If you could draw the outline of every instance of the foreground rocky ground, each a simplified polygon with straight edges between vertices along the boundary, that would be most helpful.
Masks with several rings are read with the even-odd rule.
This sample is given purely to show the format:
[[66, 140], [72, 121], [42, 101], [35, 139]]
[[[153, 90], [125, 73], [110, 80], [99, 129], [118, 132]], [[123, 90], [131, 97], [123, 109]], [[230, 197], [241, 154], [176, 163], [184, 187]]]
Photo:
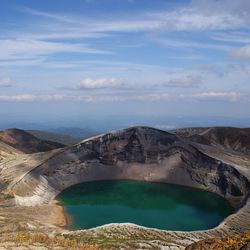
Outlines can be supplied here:
[[246, 250], [250, 249], [250, 231], [247, 232], [242, 234], [241, 234], [225, 238], [215, 238], [203, 240], [200, 241], [192, 244], [184, 249], [187, 250], [223, 250], [228, 249], [226, 250], [235, 249]]
[[[14, 144], [9, 145], [5, 142], [0, 141], [0, 183], [1, 192], [0, 199], [0, 249], [186, 249], [247, 249], [249, 240], [250, 220], [249, 190], [250, 170], [250, 160], [247, 142], [250, 143], [244, 130], [243, 138], [238, 136], [236, 141], [232, 139], [227, 129], [225, 134], [214, 132], [216, 136], [199, 131], [199, 141], [193, 139], [194, 130], [191, 135], [179, 131], [174, 131], [175, 135], [150, 128], [140, 127], [129, 129], [92, 138], [75, 145], [64, 148], [56, 148], [51, 151], [32, 154], [24, 154], [21, 148], [16, 149]], [[176, 232], [150, 229], [130, 224], [113, 224], [93, 229], [73, 232], [63, 228], [66, 222], [62, 208], [53, 201], [57, 194], [67, 187], [76, 183], [99, 179], [131, 179], [181, 184], [211, 191], [225, 197], [237, 209], [236, 213], [230, 216], [216, 228], [211, 230], [192, 232]], [[205, 135], [206, 143], [201, 144], [203, 135]], [[212, 142], [207, 141], [211, 136]]]

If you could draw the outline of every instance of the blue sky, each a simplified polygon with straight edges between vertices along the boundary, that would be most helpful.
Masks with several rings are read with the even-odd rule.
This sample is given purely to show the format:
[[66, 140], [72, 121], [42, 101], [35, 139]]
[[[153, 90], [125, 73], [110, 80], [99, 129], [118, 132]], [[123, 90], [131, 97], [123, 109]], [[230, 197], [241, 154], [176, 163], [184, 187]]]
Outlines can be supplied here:
[[0, 6], [0, 113], [31, 118], [43, 114], [42, 118], [61, 116], [68, 117], [82, 115], [86, 116], [115, 115], [132, 115], [184, 116], [217, 116], [250, 117], [250, 28], [250, 0], [196, 0], [192, 1], [142, 0], [35, 0], [2, 0]]

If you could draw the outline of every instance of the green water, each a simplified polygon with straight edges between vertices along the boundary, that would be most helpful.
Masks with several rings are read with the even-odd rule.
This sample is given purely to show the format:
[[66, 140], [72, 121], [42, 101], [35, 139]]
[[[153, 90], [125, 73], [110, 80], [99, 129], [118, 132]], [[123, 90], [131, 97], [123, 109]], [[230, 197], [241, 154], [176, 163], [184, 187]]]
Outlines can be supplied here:
[[217, 225], [227, 216], [233, 212], [227, 201], [215, 194], [191, 188], [167, 184], [132, 181], [123, 181], [104, 181], [90, 182], [76, 185], [65, 190], [56, 198], [64, 204], [66, 213], [72, 218], [72, 222], [67, 226], [71, 229], [86, 229], [110, 223], [134, 223], [143, 226], [168, 230], [178, 230], [185, 231], [209, 229]]

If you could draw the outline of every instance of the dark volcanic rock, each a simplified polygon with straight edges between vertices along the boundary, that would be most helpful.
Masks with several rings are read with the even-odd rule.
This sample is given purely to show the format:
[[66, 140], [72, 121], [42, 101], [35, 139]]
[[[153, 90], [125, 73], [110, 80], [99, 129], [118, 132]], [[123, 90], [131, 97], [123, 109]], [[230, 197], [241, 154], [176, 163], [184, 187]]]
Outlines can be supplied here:
[[250, 128], [243, 128], [223, 127], [216, 127], [212, 128], [193, 128], [179, 129], [170, 131], [182, 138], [188, 139], [188, 140], [202, 144], [214, 146], [220, 146], [236, 151], [244, 153], [250, 153]]
[[48, 198], [49, 189], [53, 198], [59, 192], [69, 186], [79, 183], [87, 181], [111, 179], [131, 179], [158, 182], [170, 183], [194, 187], [212, 191], [230, 200], [232, 204], [238, 206], [248, 196], [249, 188], [249, 181], [233, 167], [210, 157], [201, 152], [195, 147], [187, 142], [180, 139], [175, 135], [156, 129], [145, 127], [135, 127], [95, 137], [81, 142], [73, 146], [66, 148], [47, 161], [31, 171], [18, 183], [14, 187], [15, 193], [19, 196], [28, 196], [28, 201], [34, 194], [32, 190], [36, 190], [42, 198]]

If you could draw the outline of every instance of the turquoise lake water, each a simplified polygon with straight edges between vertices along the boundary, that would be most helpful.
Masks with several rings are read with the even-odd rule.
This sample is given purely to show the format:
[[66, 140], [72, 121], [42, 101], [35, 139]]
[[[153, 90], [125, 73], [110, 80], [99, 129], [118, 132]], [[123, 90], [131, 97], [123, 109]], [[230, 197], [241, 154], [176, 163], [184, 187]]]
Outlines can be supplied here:
[[226, 217], [234, 211], [225, 199], [215, 194], [209, 192], [205, 192], [197, 189], [174, 185], [166, 184], [135, 181], [120, 180], [118, 181], [100, 181], [84, 183], [73, 186], [63, 191], [56, 199], [64, 204], [65, 211], [72, 219], [71, 223], [67, 226], [70, 229], [86, 229], [110, 223], [134, 223], [142, 226], [168, 230], [174, 230], [187, 231], [208, 229], [216, 226]]

